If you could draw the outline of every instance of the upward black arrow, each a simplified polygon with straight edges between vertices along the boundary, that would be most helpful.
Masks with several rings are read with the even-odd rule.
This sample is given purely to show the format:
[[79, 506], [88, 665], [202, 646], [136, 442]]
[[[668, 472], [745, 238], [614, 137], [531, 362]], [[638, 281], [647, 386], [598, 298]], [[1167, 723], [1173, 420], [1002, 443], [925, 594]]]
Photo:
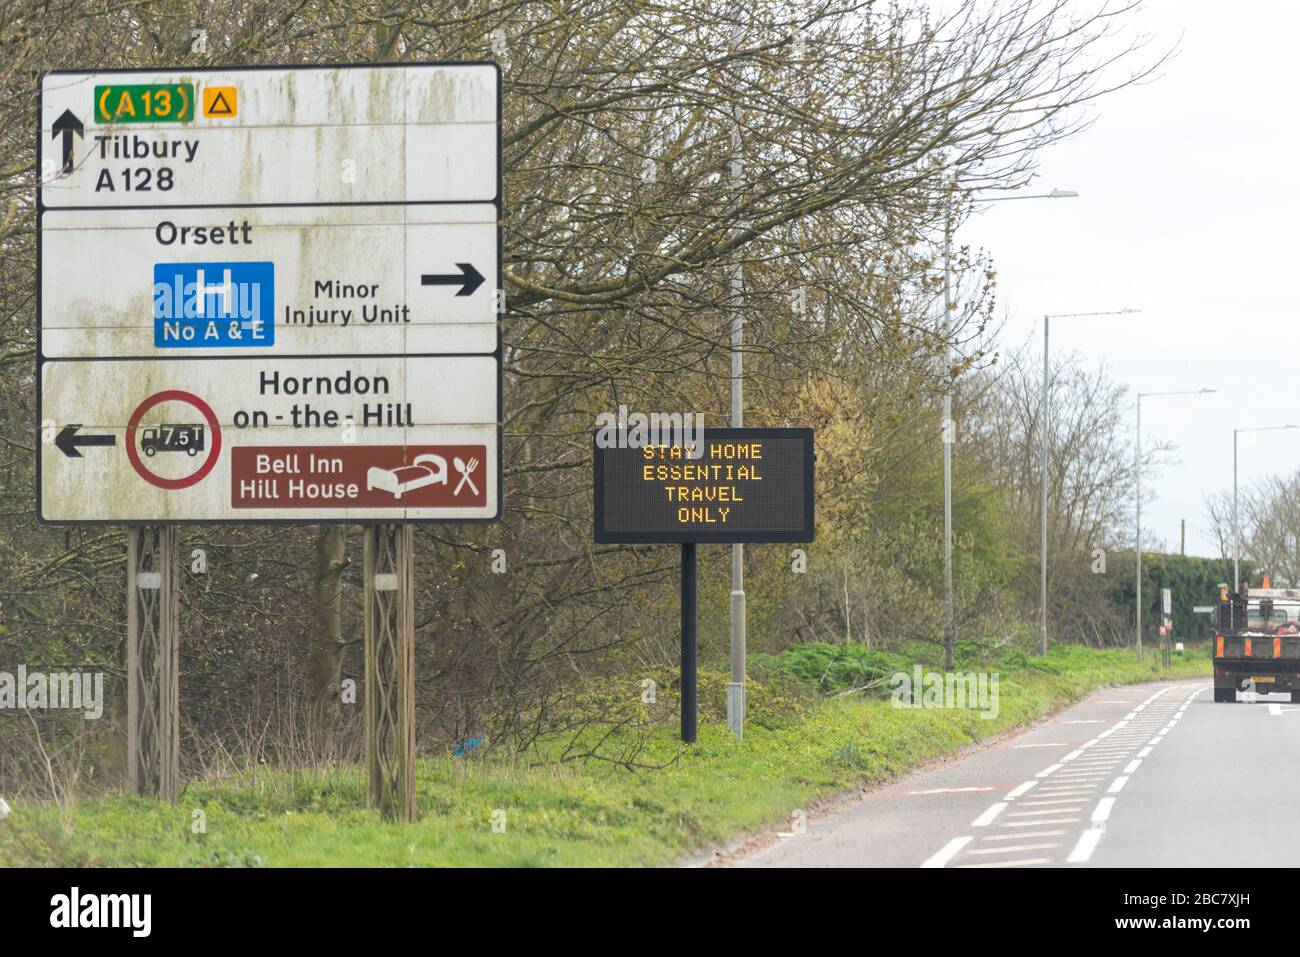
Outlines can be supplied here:
[[73, 166], [73, 135], [84, 138], [84, 126], [81, 120], [67, 108], [56, 120], [52, 127], [52, 138], [58, 138], [62, 133], [62, 173], [71, 173]]
[[462, 287], [456, 292], [456, 296], [470, 296], [484, 281], [484, 277], [476, 270], [472, 264], [464, 263], [456, 263], [457, 268], [461, 271], [460, 275], [454, 274], [426, 274], [421, 276], [421, 285], [458, 285]]
[[62, 429], [55, 438], [55, 444], [67, 457], [72, 458], [82, 457], [78, 447], [103, 446], [116, 446], [116, 436], [111, 434], [89, 435], [78, 436], [77, 433], [82, 424], [69, 424]]

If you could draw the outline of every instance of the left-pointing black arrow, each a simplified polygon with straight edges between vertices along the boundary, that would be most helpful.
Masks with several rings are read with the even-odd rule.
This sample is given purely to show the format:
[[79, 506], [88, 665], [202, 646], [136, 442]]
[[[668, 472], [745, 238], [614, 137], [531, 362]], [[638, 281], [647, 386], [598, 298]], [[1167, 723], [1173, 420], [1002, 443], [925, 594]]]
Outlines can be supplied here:
[[69, 424], [62, 429], [55, 438], [55, 444], [67, 457], [74, 458], [82, 457], [79, 447], [106, 446], [116, 446], [116, 436], [111, 434], [88, 435], [77, 435], [82, 424]]
[[73, 135], [84, 138], [84, 125], [77, 116], [67, 108], [52, 125], [52, 138], [58, 138], [62, 133], [62, 172], [66, 174], [72, 172], [73, 166]]

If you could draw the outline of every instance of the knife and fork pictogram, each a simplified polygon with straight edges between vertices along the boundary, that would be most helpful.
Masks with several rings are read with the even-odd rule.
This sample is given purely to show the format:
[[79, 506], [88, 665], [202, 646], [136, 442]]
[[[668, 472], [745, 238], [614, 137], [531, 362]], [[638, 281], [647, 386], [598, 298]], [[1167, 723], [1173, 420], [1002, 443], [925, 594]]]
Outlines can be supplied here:
[[466, 462], [458, 457], [453, 457], [453, 466], [461, 475], [461, 479], [453, 491], [453, 495], [459, 495], [462, 487], [467, 483], [475, 496], [480, 492], [471, 478], [480, 461], [476, 458], [471, 458]]

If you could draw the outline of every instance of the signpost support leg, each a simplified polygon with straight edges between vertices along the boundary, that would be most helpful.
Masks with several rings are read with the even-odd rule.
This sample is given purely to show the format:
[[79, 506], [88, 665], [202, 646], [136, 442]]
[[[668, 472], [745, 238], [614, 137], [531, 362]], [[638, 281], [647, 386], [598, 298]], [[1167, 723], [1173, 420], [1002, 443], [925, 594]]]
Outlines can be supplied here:
[[176, 583], [176, 528], [167, 526], [141, 526], [128, 530], [128, 581], [127, 706], [128, 734], [127, 783], [130, 794], [176, 803], [179, 793], [179, 605]]
[[413, 525], [366, 525], [364, 532], [364, 594], [365, 616], [364, 645], [366, 727], [365, 732], [368, 806], [379, 809], [385, 816], [408, 824], [416, 819], [415, 794]]
[[681, 740], [686, 743], [694, 743], [697, 735], [697, 562], [695, 543], [682, 543], [681, 548], [681, 588], [680, 603], [681, 625]]
[[730, 648], [731, 677], [727, 687], [727, 707], [728, 731], [739, 738], [743, 738], [745, 715], [746, 636], [746, 595], [744, 589], [744, 544], [733, 544], [731, 548], [732, 556], [732, 576], [733, 588], [730, 594], [731, 643]]

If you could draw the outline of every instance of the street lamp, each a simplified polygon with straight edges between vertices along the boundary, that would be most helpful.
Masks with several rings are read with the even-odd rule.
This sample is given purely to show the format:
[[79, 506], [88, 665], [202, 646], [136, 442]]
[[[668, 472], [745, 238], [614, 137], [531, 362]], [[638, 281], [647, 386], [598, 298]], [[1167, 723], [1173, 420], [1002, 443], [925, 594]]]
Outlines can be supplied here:
[[1135, 625], [1136, 653], [1139, 661], [1142, 657], [1141, 612], [1142, 608], [1141, 591], [1142, 576], [1141, 569], [1141, 406], [1142, 398], [1153, 397], [1213, 394], [1218, 390], [1208, 388], [1204, 388], [1197, 390], [1183, 390], [1148, 393], [1136, 393], [1136, 430], [1135, 453], [1136, 494], [1135, 583], [1136, 604]]
[[1239, 592], [1239, 558], [1240, 532], [1238, 502], [1238, 443], [1237, 438], [1240, 433], [1296, 429], [1297, 425], [1289, 424], [1280, 426], [1233, 429], [1233, 571], [1233, 593]]
[[[943, 395], [944, 516], [944, 630], [945, 670], [953, 670], [951, 653], [955, 638], [953, 588], [952, 537], [952, 469], [951, 450], [955, 437], [952, 424], [951, 393], [951, 387]], [[951, 292], [951, 255], [952, 225], [950, 209], [945, 224], [944, 268], [945, 332], [951, 334], [953, 322], [952, 312], [955, 306]], [[1050, 193], [999, 197], [971, 197], [970, 203], [988, 203], [1017, 200], [1076, 198], [1080, 194], [1073, 190], [1053, 189]], [[951, 342], [948, 351], [949, 366], [951, 369]]]
[[1138, 309], [1125, 308], [1117, 310], [1063, 314], [1044, 315], [1043, 376], [1042, 396], [1040, 404], [1040, 583], [1040, 655], [1047, 656], [1047, 519], [1049, 438], [1048, 433], [1050, 395], [1049, 345], [1050, 319], [1094, 317], [1109, 316], [1140, 313]]
[[1080, 195], [1077, 191], [1054, 189], [1047, 194], [1039, 194], [1018, 195], [1002, 197], [973, 197], [971, 202], [993, 202], [1031, 199], [1043, 199], [1076, 198]]

